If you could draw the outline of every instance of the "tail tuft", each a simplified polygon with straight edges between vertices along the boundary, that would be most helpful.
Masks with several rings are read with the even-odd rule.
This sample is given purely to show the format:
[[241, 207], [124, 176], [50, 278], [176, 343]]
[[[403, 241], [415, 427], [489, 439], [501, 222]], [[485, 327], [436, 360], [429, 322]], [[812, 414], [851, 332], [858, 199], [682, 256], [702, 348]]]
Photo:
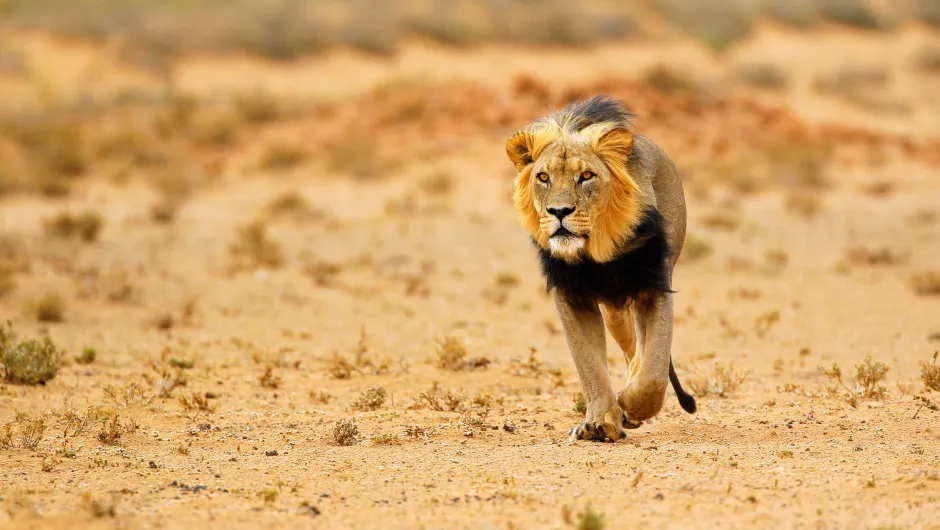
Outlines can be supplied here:
[[681, 407], [687, 412], [691, 414], [695, 413], [697, 411], [697, 407], [695, 399], [683, 389], [676, 373], [671, 359], [670, 361], [669, 372], [669, 377]]

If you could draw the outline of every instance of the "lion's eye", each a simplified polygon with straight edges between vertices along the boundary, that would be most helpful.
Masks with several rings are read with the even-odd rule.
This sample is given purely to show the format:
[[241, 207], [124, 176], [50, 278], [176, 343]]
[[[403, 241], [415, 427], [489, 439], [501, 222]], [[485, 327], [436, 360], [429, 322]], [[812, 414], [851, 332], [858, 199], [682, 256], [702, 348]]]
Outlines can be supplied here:
[[581, 182], [590, 180], [595, 177], [595, 173], [588, 171], [586, 171], [581, 174], [580, 178]]
[[536, 176], [537, 180], [540, 182], [544, 183], [548, 183], [550, 179], [547, 173], [541, 172], [539, 172]]

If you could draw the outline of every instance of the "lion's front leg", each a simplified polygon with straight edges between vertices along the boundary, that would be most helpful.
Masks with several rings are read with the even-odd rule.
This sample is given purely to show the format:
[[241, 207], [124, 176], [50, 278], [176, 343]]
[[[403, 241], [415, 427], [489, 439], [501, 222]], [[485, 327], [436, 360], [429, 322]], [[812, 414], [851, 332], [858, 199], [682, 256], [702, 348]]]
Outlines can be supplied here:
[[618, 395], [618, 402], [626, 417], [625, 425], [629, 427], [638, 427], [642, 422], [655, 416], [662, 409], [669, 380], [669, 372], [673, 327], [673, 302], [671, 293], [664, 293], [635, 303], [635, 320], [638, 342], [638, 352], [631, 361], [629, 378], [625, 387]]
[[556, 292], [555, 297], [556, 306], [564, 329], [569, 348], [581, 382], [586, 404], [585, 420], [571, 429], [568, 434], [572, 440], [617, 440], [624, 436], [623, 426], [623, 415], [611, 385], [606, 359], [606, 340], [604, 324], [598, 306], [586, 307], [572, 305], [561, 295]]

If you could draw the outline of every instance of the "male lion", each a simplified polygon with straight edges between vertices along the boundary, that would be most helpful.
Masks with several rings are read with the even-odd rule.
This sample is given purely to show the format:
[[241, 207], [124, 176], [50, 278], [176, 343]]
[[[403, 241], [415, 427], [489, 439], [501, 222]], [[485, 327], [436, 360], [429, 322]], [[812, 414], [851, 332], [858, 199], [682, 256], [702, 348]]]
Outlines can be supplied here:
[[[616, 440], [626, 435], [621, 427], [635, 428], [661, 411], [670, 380], [681, 405], [689, 414], [696, 411], [695, 399], [682, 389], [671, 360], [673, 309], [671, 282], [673, 268], [682, 248], [686, 226], [686, 208], [682, 186], [674, 164], [666, 154], [648, 138], [630, 132], [631, 114], [615, 101], [604, 95], [571, 104], [522, 128], [507, 141], [506, 152], [518, 171], [515, 183], [514, 203], [523, 225], [535, 241], [547, 289], [554, 292], [555, 302], [581, 382], [586, 402], [586, 418], [568, 432], [572, 440]], [[605, 325], [622, 350], [631, 372], [625, 388], [615, 396], [607, 369]]]

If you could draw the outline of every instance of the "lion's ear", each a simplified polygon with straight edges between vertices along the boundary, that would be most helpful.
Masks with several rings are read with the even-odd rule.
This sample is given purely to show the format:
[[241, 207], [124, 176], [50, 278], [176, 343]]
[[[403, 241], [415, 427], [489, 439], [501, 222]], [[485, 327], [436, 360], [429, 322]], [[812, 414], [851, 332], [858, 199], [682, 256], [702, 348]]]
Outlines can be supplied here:
[[507, 155], [514, 164], [519, 172], [534, 161], [532, 154], [535, 136], [529, 132], [520, 131], [514, 134], [507, 142], [506, 147]]
[[601, 158], [606, 160], [610, 163], [616, 164], [621, 167], [625, 164], [633, 149], [634, 139], [632, 132], [623, 128], [615, 128], [606, 133], [597, 140], [595, 147], [595, 151]]

